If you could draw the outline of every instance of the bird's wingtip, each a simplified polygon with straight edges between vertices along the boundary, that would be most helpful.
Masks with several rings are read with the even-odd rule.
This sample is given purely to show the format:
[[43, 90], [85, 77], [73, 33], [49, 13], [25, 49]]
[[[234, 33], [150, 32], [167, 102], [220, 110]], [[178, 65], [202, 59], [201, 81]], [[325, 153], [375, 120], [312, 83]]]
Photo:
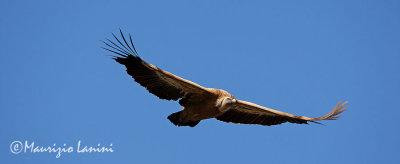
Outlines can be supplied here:
[[117, 42], [114, 42], [109, 39], [106, 38], [107, 41], [99, 40], [102, 42], [107, 46], [107, 48], [103, 47], [102, 48], [108, 51], [118, 55], [121, 57], [126, 58], [129, 56], [139, 57], [138, 56], [138, 54], [135, 48], [133, 43], [131, 34], [129, 34], [130, 44], [126, 40], [121, 28], [119, 28], [120, 36], [122, 38], [122, 42], [114, 33], [111, 33], [113, 37]]
[[337, 116], [347, 110], [348, 109], [343, 107], [349, 102], [347, 101], [343, 102], [345, 103], [340, 103], [343, 101], [339, 101], [338, 103], [332, 111], [326, 115], [321, 117], [315, 118], [309, 121], [311, 121], [312, 122], [324, 120], [336, 120], [342, 116]]

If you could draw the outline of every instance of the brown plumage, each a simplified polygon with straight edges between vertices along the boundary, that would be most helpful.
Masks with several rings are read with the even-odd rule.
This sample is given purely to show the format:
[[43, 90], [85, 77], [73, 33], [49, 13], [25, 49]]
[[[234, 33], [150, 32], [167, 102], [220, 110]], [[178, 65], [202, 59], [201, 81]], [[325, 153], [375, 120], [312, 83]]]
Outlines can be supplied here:
[[117, 62], [123, 65], [127, 68], [127, 73], [132, 76], [135, 81], [145, 88], [151, 93], [162, 99], [177, 101], [179, 98], [179, 104], [185, 108], [178, 112], [171, 114], [168, 118], [171, 122], [177, 126], [186, 126], [195, 127], [202, 119], [215, 118], [221, 121], [233, 123], [247, 124], [272, 125], [276, 125], [287, 122], [299, 124], [307, 124], [307, 122], [314, 122], [324, 120], [335, 120], [339, 118], [338, 115], [347, 109], [343, 108], [347, 103], [347, 101], [343, 103], [339, 102], [333, 110], [325, 116], [314, 118], [294, 115], [264, 107], [256, 104], [236, 99], [234, 96], [223, 90], [203, 87], [197, 84], [179, 77], [150, 64], [142, 60], [138, 55], [132, 41], [131, 35], [129, 35], [130, 45], [128, 42], [120, 30], [122, 40], [118, 39], [113, 33], [113, 36], [119, 44], [117, 44], [108, 39], [104, 43], [110, 48], [103, 48], [118, 55], [113, 57]]

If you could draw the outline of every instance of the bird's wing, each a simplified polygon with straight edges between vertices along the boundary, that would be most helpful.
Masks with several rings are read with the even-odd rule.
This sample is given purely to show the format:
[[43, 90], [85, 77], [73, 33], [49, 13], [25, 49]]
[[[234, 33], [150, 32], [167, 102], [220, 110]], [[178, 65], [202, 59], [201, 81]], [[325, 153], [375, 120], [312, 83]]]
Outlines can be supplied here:
[[337, 115], [345, 111], [347, 108], [343, 108], [347, 103], [347, 101], [341, 104], [341, 100], [329, 114], [321, 117], [313, 118], [303, 116], [299, 116], [283, 112], [268, 108], [249, 102], [238, 100], [228, 111], [223, 114], [215, 118], [218, 120], [226, 122], [235, 123], [248, 124], [252, 124], [267, 125], [267, 126], [280, 124], [283, 123], [288, 122], [300, 124], [307, 124], [308, 121], [317, 123], [319, 123], [315, 121], [326, 120], [335, 120], [339, 118]]
[[210, 92], [205, 88], [193, 82], [186, 80], [161, 69], [155, 66], [144, 61], [139, 57], [135, 48], [132, 41], [131, 34], [129, 37], [130, 44], [128, 43], [123, 34], [120, 30], [122, 40], [118, 39], [114, 34], [112, 34], [116, 40], [120, 44], [117, 44], [108, 39], [106, 40], [109, 42], [103, 42], [109, 47], [104, 49], [119, 55], [120, 56], [113, 56], [115, 60], [119, 63], [123, 65], [127, 68], [127, 73], [133, 77], [135, 81], [145, 88], [151, 93], [157, 96], [162, 99], [171, 100], [176, 100], [183, 97], [187, 94], [210, 94]]

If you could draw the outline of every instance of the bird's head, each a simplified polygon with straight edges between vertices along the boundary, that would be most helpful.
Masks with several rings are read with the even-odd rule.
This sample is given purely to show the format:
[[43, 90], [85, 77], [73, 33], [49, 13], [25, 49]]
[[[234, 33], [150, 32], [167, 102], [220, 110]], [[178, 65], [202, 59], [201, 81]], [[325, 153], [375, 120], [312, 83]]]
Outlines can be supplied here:
[[223, 104], [228, 105], [230, 105], [236, 103], [237, 100], [235, 98], [227, 97], [223, 100]]
[[228, 110], [231, 106], [237, 102], [238, 101], [234, 98], [230, 97], [226, 97], [222, 99], [218, 105], [220, 111], [224, 111]]

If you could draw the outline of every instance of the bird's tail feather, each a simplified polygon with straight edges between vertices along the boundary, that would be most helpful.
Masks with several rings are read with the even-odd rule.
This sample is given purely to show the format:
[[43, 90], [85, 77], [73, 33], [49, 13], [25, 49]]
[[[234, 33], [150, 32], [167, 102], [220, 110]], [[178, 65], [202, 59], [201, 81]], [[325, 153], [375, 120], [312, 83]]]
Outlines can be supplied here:
[[180, 121], [179, 117], [180, 118], [181, 111], [178, 112], [174, 113], [168, 116], [168, 118], [174, 125], [179, 126], [188, 126], [193, 127], [197, 125], [200, 121], [190, 121], [184, 122]]

